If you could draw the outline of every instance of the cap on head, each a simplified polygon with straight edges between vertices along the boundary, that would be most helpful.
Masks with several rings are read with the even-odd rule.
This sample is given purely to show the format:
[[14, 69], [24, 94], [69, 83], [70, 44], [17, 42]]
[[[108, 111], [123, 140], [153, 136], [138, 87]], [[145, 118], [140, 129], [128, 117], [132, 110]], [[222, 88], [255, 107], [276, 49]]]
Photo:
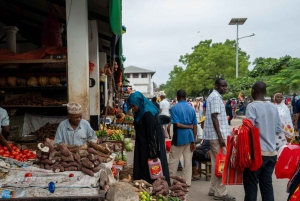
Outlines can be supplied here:
[[71, 102], [67, 104], [68, 115], [69, 114], [82, 114], [82, 108], [80, 104], [78, 103]]

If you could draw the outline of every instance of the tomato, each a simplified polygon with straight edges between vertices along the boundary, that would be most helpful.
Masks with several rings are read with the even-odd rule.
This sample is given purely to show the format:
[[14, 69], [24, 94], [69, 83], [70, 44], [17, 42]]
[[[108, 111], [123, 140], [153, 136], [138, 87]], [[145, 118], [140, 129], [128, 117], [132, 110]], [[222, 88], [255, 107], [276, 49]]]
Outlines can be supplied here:
[[4, 150], [2, 149], [0, 149], [0, 154], [4, 154]]
[[33, 151], [32, 150], [28, 150], [28, 153], [33, 154]]
[[16, 156], [15, 159], [19, 161], [22, 159], [18, 156]]
[[13, 150], [17, 152], [20, 152], [19, 148], [15, 147]]
[[12, 151], [12, 155], [17, 156], [18, 154], [18, 152], [14, 151]]
[[26, 153], [26, 157], [28, 158], [32, 155], [30, 153]]
[[5, 146], [2, 148], [6, 151], [9, 149], [7, 148], [9, 147]]
[[10, 156], [9, 154], [9, 157], [14, 159], [15, 157], [15, 156], [11, 154]]
[[3, 149], [3, 147], [4, 146], [0, 145], [0, 149]]
[[28, 153], [28, 150], [22, 150], [23, 155], [25, 152], [25, 154]]
[[10, 152], [7, 150], [5, 150], [4, 153], [10, 155]]
[[32, 177], [32, 173], [27, 173], [26, 172], [25, 177]]
[[75, 174], [71, 173], [70, 172], [69, 177], [74, 177], [74, 175]]
[[3, 154], [3, 157], [9, 157], [9, 154]]

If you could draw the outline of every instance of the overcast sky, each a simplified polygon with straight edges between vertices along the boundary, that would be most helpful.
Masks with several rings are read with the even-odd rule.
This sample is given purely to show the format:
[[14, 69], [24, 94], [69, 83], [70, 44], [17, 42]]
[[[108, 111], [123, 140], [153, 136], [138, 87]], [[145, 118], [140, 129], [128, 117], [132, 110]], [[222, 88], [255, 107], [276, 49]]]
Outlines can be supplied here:
[[[159, 85], [165, 83], [169, 78], [168, 74], [172, 70], [174, 65], [182, 65], [178, 62], [180, 55], [193, 52], [191, 48], [197, 44], [202, 40], [212, 39], [213, 42], [223, 42], [227, 39], [235, 40], [236, 36], [236, 26], [227, 25], [232, 18], [248, 18], [244, 25], [239, 26], [239, 37], [250, 35], [254, 33], [254, 37], [247, 38], [239, 40], [240, 48], [245, 51], [250, 55], [250, 62], [259, 57], [273, 57], [278, 58], [287, 55], [294, 57], [300, 57], [300, 0], [123, 0], [123, 25], [127, 27], [127, 32], [123, 36], [123, 52], [126, 57], [124, 65], [126, 67], [131, 65], [147, 69], [156, 71], [153, 77], [153, 81]], [[254, 68], [250, 64], [249, 69]]]

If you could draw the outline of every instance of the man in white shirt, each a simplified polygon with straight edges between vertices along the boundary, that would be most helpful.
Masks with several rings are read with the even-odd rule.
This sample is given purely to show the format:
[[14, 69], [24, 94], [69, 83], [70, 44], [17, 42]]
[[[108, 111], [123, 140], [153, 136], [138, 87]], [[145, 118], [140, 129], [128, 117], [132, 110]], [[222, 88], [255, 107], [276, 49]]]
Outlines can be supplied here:
[[161, 101], [159, 104], [160, 110], [159, 118], [159, 122], [162, 124], [160, 125], [167, 124], [170, 122], [170, 103], [165, 99], [165, 95], [161, 95], [160, 97]]
[[8, 114], [6, 110], [2, 108], [0, 108], [0, 132], [4, 137], [4, 138], [8, 139], [6, 138], [8, 137], [10, 132], [9, 125], [9, 118]]

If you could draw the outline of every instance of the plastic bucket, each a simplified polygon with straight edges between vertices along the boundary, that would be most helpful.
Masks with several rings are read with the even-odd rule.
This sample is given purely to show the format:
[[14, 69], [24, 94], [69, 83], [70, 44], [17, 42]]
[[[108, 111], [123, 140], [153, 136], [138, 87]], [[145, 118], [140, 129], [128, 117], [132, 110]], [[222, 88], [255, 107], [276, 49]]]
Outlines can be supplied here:
[[166, 146], [166, 150], [169, 152], [171, 148], [171, 141], [165, 141]]

